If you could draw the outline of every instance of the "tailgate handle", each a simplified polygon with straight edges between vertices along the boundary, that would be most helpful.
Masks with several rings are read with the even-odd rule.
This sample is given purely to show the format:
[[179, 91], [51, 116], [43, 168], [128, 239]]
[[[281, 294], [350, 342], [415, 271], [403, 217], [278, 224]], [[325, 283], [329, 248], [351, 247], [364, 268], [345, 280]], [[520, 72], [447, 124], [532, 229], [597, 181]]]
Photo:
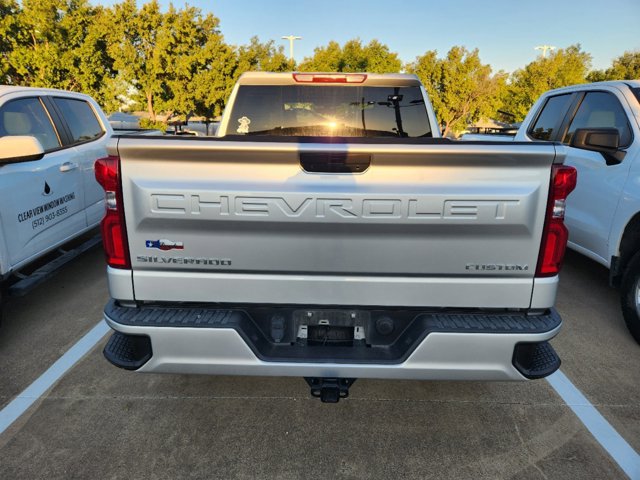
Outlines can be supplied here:
[[371, 161], [371, 154], [340, 152], [300, 152], [300, 163], [302, 167], [306, 172], [315, 173], [361, 173], [369, 168]]

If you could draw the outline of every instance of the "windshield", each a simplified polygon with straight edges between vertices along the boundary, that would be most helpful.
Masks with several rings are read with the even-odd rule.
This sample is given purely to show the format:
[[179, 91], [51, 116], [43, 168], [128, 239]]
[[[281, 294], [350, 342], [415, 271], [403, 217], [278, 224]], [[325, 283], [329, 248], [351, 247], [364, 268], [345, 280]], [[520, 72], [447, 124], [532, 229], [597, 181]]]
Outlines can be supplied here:
[[239, 88], [230, 116], [228, 134], [258, 135], [305, 136], [382, 137], [431, 137], [432, 133], [420, 87], [388, 87], [283, 85], [279, 86], [255, 86], [247, 85]]

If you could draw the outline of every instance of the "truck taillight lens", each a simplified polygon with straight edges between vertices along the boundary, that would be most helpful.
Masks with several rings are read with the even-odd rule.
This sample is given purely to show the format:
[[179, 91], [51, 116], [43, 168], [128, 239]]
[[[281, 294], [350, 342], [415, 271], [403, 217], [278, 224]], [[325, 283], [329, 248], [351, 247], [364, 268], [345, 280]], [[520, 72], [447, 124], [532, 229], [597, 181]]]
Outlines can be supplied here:
[[568, 231], [564, 224], [564, 218], [566, 198], [576, 186], [577, 172], [573, 167], [561, 165], [553, 165], [551, 184], [539, 258], [536, 273], [536, 277], [548, 277], [557, 275], [561, 268], [565, 253], [568, 236]]
[[119, 158], [115, 156], [110, 156], [96, 160], [95, 165], [95, 178], [105, 191], [106, 212], [101, 224], [101, 229], [105, 253], [108, 265], [113, 268], [130, 269], [131, 265], [127, 239], [122, 198], [122, 190], [119, 175]]

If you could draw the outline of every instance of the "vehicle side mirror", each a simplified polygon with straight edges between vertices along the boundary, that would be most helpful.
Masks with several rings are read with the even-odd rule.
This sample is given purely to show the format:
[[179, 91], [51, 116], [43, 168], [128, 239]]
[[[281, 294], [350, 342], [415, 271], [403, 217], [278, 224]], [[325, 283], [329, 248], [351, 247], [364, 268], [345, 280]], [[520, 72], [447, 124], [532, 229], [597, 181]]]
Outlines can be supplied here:
[[0, 138], [0, 165], [14, 163], [38, 160], [42, 158], [45, 153], [43, 148], [38, 139], [32, 136], [5, 136]]
[[605, 158], [607, 165], [613, 165], [621, 163], [626, 153], [625, 151], [619, 149], [620, 136], [618, 130], [614, 128], [584, 128], [575, 130], [569, 146], [577, 148], [601, 153]]

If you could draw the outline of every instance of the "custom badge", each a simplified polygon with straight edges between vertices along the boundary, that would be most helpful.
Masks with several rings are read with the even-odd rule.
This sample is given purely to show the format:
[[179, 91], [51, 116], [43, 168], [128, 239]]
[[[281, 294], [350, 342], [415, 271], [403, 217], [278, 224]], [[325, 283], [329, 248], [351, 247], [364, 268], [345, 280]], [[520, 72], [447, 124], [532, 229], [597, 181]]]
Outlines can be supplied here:
[[182, 250], [185, 248], [182, 242], [173, 242], [169, 240], [165, 239], [158, 240], [146, 240], [146, 248], [150, 248], [157, 249], [164, 251], [173, 250], [173, 249]]
[[240, 118], [239, 117], [238, 121], [240, 125], [239, 125], [237, 129], [237, 133], [241, 134], [245, 134], [249, 133], [249, 126], [251, 122], [251, 121], [248, 117], [244, 116]]

